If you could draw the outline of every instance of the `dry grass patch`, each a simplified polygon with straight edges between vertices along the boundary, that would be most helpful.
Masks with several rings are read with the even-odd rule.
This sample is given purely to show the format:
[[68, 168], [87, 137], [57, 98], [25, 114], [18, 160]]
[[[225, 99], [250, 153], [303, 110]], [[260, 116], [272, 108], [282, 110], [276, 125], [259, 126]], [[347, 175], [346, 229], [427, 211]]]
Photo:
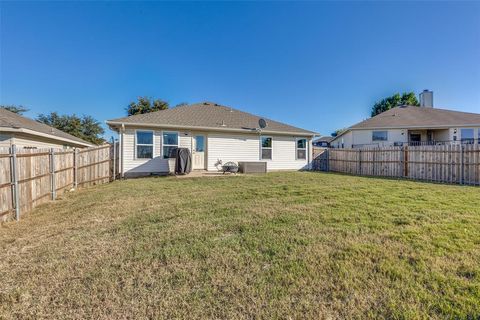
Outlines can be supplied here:
[[101, 319], [148, 318], [232, 318], [456, 318], [475, 319], [480, 317], [480, 194], [479, 188], [430, 184], [317, 173], [297, 172], [250, 176], [187, 179], [155, 178], [121, 181], [69, 194], [59, 201], [41, 206], [19, 223], [4, 224], [0, 230], [0, 318], [97, 318]]

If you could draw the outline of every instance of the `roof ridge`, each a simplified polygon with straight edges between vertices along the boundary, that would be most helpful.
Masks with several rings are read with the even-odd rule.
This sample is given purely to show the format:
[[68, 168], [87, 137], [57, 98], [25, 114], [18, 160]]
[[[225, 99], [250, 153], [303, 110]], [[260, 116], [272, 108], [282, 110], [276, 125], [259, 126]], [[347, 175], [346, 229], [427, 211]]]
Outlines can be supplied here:
[[457, 126], [472, 125], [476, 126], [480, 121], [476, 122], [480, 115], [479, 113], [467, 112], [448, 109], [414, 106], [403, 107], [397, 106], [374, 116], [354, 124], [348, 128], [349, 130], [360, 129], [390, 128], [399, 127], [438, 126]]
[[[471, 114], [476, 115], [480, 115], [479, 113], [462, 111], [456, 110], [448, 109], [441, 107], [426, 107], [410, 105], [405, 105], [407, 106], [397, 106], [395, 107], [385, 111], [385, 112], [396, 109], [406, 109], [406, 108], [418, 110], [438, 111], [443, 111], [456, 113]], [[383, 112], [378, 115], [385, 113]]]
[[248, 127], [253, 128], [258, 127], [258, 120], [262, 118], [266, 119], [271, 125], [268, 129], [279, 132], [296, 132], [294, 133], [304, 132], [307, 134], [316, 134], [312, 131], [303, 129], [275, 120], [234, 108], [230, 106], [208, 101], [202, 101], [183, 106], [166, 109], [144, 114], [135, 115], [108, 120], [107, 124], [116, 124], [121, 123], [128, 124], [178, 126], [202, 127], [206, 128], [219, 129], [219, 124], [226, 124], [226, 127], [239, 129], [243, 129]]

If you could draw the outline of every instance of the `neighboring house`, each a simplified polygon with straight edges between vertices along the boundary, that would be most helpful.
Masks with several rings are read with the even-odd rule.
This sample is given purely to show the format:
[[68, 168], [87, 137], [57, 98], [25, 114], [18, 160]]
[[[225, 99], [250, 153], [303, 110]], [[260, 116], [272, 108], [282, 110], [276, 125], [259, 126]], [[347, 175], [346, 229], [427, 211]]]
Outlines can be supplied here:
[[49, 126], [38, 122], [2, 108], [0, 108], [0, 148], [5, 147], [10, 147], [14, 145], [18, 148], [26, 148], [30, 149], [45, 148], [66, 148], [75, 147], [80, 148], [93, 146], [88, 142]]
[[344, 132], [339, 135], [331, 142], [331, 146], [335, 148], [351, 148], [369, 146], [392, 146], [415, 145], [430, 145], [460, 143], [479, 143], [480, 139], [480, 114], [433, 108], [433, 107], [400, 106], [391, 109], [364, 121], [356, 124], [350, 127]]
[[331, 146], [335, 148], [352, 148], [365, 146], [416, 145], [430, 144], [467, 143], [478, 143], [480, 136], [480, 114], [424, 107], [403, 106], [391, 109], [362, 122], [355, 124], [339, 135], [331, 142]]
[[217, 171], [220, 163], [246, 161], [259, 162], [267, 162], [267, 170], [296, 170], [308, 168], [312, 158], [312, 150], [311, 141], [316, 133], [278, 122], [266, 119], [267, 127], [263, 129], [258, 129], [260, 117], [225, 106], [213, 103], [205, 102], [150, 113], [131, 116], [107, 121], [111, 129], [119, 133], [120, 151], [120, 171], [122, 175], [128, 177], [155, 174], [164, 174], [172, 171], [171, 150], [178, 147], [184, 147], [190, 149], [192, 156], [193, 169], [213, 171]]
[[316, 138], [312, 143], [314, 147], [321, 147], [326, 148], [330, 147], [330, 142], [335, 138], [331, 136], [321, 136], [320, 138]]

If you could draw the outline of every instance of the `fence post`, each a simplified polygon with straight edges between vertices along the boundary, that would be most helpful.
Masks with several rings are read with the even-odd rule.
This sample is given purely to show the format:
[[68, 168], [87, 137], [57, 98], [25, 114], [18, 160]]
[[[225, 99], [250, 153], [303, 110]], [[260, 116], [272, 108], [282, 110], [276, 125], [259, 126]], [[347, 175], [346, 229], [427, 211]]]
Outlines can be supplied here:
[[17, 158], [16, 145], [13, 144], [11, 147], [11, 167], [10, 165], [11, 170], [12, 192], [15, 210], [15, 215], [16, 221], [19, 221], [20, 217], [19, 193], [18, 174], [18, 165]]
[[404, 146], [403, 153], [403, 173], [404, 177], [408, 177], [409, 172], [408, 171], [408, 146]]
[[77, 189], [78, 185], [78, 149], [76, 148], [75, 147], [73, 155], [74, 163], [74, 189]]
[[360, 149], [357, 151], [359, 152], [358, 159], [358, 169], [357, 167], [358, 173], [356, 174], [362, 175], [362, 150]]
[[404, 148], [403, 144], [400, 148], [400, 176], [403, 177], [404, 177]]
[[330, 170], [330, 149], [327, 149], [326, 152], [326, 172], [329, 172]]
[[50, 151], [50, 166], [51, 186], [51, 199], [54, 200], [56, 199], [56, 186], [55, 167], [55, 153], [53, 148], [51, 148]]
[[462, 144], [461, 147], [461, 178], [460, 182], [463, 186], [464, 182], [464, 178], [465, 176], [464, 172], [465, 164], [464, 158], [465, 145]]

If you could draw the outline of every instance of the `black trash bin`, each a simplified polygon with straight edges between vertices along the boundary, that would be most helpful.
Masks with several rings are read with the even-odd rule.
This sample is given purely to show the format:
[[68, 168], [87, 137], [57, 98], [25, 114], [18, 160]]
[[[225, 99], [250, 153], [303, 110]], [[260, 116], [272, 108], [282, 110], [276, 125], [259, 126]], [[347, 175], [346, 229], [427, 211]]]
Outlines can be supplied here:
[[188, 148], [177, 148], [171, 151], [175, 154], [175, 158], [176, 160], [175, 163], [175, 174], [183, 175], [191, 172], [192, 165], [192, 161], [190, 151]]

